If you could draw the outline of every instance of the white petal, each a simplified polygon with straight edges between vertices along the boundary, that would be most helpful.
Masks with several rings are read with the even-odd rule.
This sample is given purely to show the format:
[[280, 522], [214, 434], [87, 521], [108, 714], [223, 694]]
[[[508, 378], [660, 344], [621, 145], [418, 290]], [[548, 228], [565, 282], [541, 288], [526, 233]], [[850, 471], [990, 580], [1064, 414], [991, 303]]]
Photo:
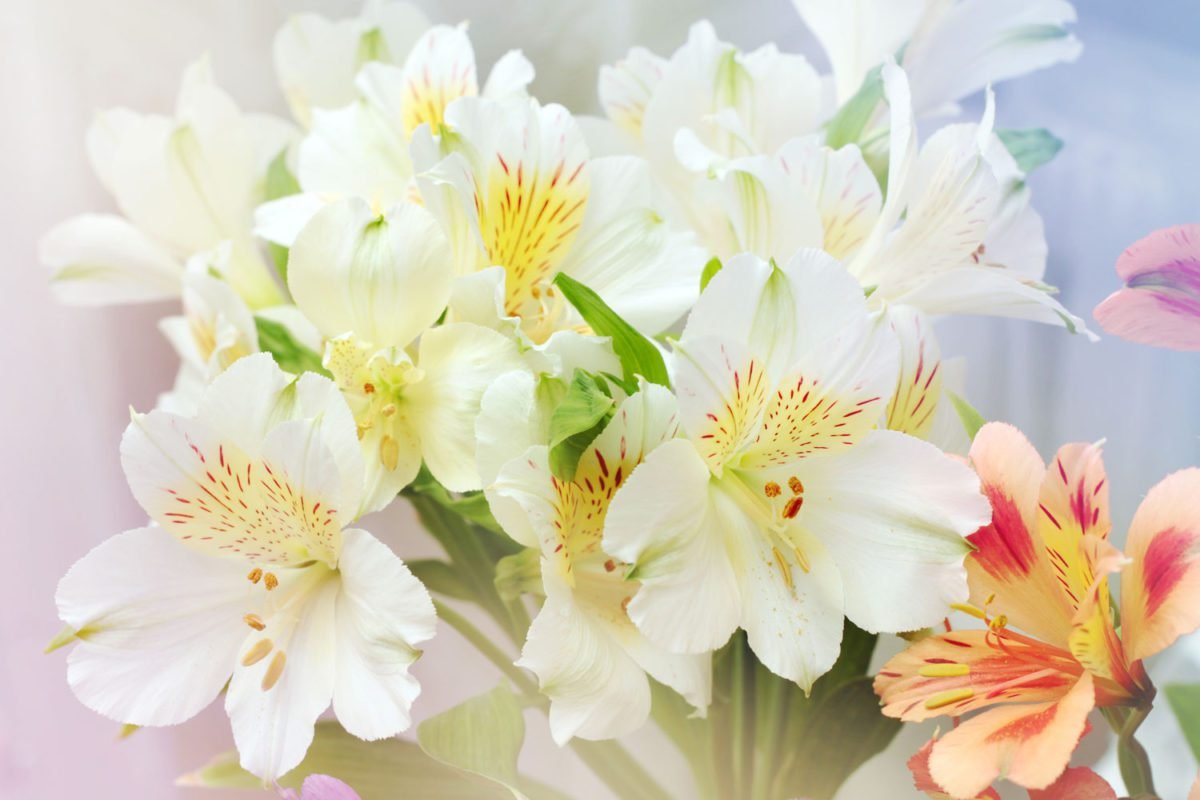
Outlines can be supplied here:
[[254, 234], [268, 241], [290, 248], [305, 225], [321, 210], [332, 202], [334, 195], [320, 194], [313, 192], [303, 192], [298, 194], [286, 196], [258, 206], [255, 212], [255, 221]]
[[[403, 132], [371, 105], [362, 100], [338, 109], [314, 112], [312, 130], [299, 146], [296, 173], [297, 181], [304, 191], [343, 197], [360, 197], [378, 208], [386, 208], [403, 199], [413, 173]], [[381, 71], [384, 66], [374, 65]]]
[[185, 721], [207, 706], [217, 695], [231, 674], [237, 653], [249, 630], [240, 618], [256, 607], [243, 563], [202, 555], [184, 546], [162, 529], [151, 527], [124, 532], [104, 542], [75, 564], [61, 580], [55, 597], [60, 619], [80, 632], [80, 640], [69, 657], [68, 682], [83, 704], [109, 718], [136, 725], [171, 725]]
[[[321, 582], [296, 601], [299, 605], [288, 610], [289, 619], [282, 629], [284, 633], [272, 639], [273, 649], [270, 655], [248, 666], [244, 665], [248, 654], [262, 639], [252, 636], [244, 646], [230, 682], [225, 704], [242, 768], [267, 781], [277, 779], [295, 767], [302, 759], [312, 741], [317, 718], [329, 707], [335, 684], [337, 644], [336, 608], [339, 583], [334, 573], [328, 573]], [[282, 671], [272, 685], [267, 679], [268, 672], [281, 656], [284, 660]], [[269, 632], [275, 620], [267, 619]], [[318, 565], [308, 569], [325, 569]]]
[[111, 215], [85, 214], [63, 221], [47, 232], [39, 242], [39, 260], [54, 270], [52, 285], [57, 297], [64, 302], [83, 305], [153, 301], [179, 296], [183, 266], [170, 253], [124, 219]]
[[727, 546], [727, 527], [740, 514], [722, 495], [710, 496], [708, 469], [687, 440], [671, 440], [652, 451], [614, 496], [606, 519], [603, 548], [607, 552], [635, 566], [634, 575], [643, 585], [627, 608], [631, 618], [650, 640], [676, 653], [702, 653], [721, 647], [736, 628], [741, 615], [741, 597]]
[[671, 230], [655, 200], [656, 190], [646, 163], [638, 158], [617, 156], [590, 160], [588, 165], [591, 187], [582, 224], [571, 249], [558, 268], [593, 289], [631, 325], [654, 336], [672, 324], [693, 304], [699, 292], [699, 277], [707, 257], [690, 233]]
[[879, 216], [882, 202], [881, 188], [856, 145], [848, 145], [836, 151], [819, 145], [812, 139], [795, 139], [782, 147], [777, 157], [793, 183], [802, 188], [814, 202], [818, 210], [823, 230], [822, 249], [839, 259], [847, 259], [866, 241]]
[[336, 611], [337, 659], [333, 703], [338, 720], [352, 735], [369, 741], [392, 736], [406, 729], [410, 723], [410, 708], [421, 687], [407, 669], [421, 653], [414, 646], [433, 637], [437, 619], [429, 593], [390, 549], [363, 530], [347, 530], [339, 563], [341, 582]]
[[605, 65], [600, 68], [598, 91], [600, 103], [609, 119], [635, 138], [640, 138], [643, 115], [667, 64], [666, 60], [641, 47], [633, 47], [625, 57], [612, 66]]
[[526, 97], [528, 85], [534, 80], [535, 71], [533, 66], [520, 50], [510, 50], [498, 59], [492, 67], [482, 92], [483, 97], [502, 99], [508, 97]]
[[811, 537], [795, 535], [795, 543], [805, 558], [804, 567], [787, 547], [774, 547], [765, 532], [752, 530], [750, 536], [738, 538], [741, 549], [741, 570], [739, 577], [743, 606], [740, 624], [746, 631], [749, 644], [760, 661], [775, 674], [798, 683], [807, 693], [815, 680], [831, 668], [839, 655], [843, 624], [843, 586], [837, 565], [820, 542]]
[[327, 337], [334, 338], [348, 332], [379, 347], [406, 346], [440, 316], [450, 296], [452, 277], [448, 244], [435, 219], [419, 206], [403, 203], [381, 218], [360, 200], [348, 200], [325, 208], [314, 217], [297, 238], [289, 256], [288, 283], [297, 305]]
[[447, 488], [453, 491], [468, 491], [483, 487], [475, 462], [475, 423], [483, 393], [499, 375], [522, 368], [523, 364], [516, 343], [497, 332], [467, 323], [455, 323], [427, 331], [421, 338], [418, 365], [426, 377], [413, 386], [406, 401], [421, 441], [421, 452], [430, 471]]
[[964, 538], [990, 520], [990, 505], [980, 492], [978, 478], [966, 465], [911, 437], [889, 431], [877, 431], [843, 453], [807, 460], [797, 472], [804, 484], [806, 501], [797, 521], [804, 530], [822, 541], [840, 568], [845, 586], [846, 617], [869, 631], [902, 632], [927, 627], [944, 617], [949, 603], [966, 601], [967, 592], [963, 559], [970, 548]]
[[399, 109], [403, 133], [409, 137], [419, 125], [426, 124], [436, 131], [442, 123], [447, 106], [458, 98], [478, 95], [478, 88], [474, 52], [464, 26], [455, 27], [438, 25], [426, 31], [413, 47], [404, 66], [405, 83], [402, 104], [390, 106], [390, 110]]
[[480, 412], [476, 422], [476, 459], [482, 484], [486, 487], [492, 484], [506, 463], [522, 454], [532, 446], [548, 444], [550, 408], [548, 402], [539, 402], [538, 389], [540, 383], [530, 372], [521, 370], [504, 374], [495, 379], [481, 397]]

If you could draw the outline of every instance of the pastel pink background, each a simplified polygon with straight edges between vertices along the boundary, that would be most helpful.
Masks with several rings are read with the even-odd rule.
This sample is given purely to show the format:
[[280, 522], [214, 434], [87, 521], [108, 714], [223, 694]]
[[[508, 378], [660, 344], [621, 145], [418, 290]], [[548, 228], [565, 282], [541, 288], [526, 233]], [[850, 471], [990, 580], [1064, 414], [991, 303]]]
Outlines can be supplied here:
[[[236, 797], [171, 787], [175, 777], [231, 746], [226, 721], [218, 704], [186, 726], [115, 740], [118, 726], [81, 707], [66, 688], [63, 654], [41, 655], [42, 648], [59, 627], [52, 602], [55, 583], [73, 561], [114, 532], [145, 523], [121, 476], [117, 446], [131, 406], [145, 410], [171, 381], [175, 360], [154, 324], [171, 306], [73, 310], [54, 303], [35, 257], [35, 240], [51, 223], [79, 211], [112, 208], [86, 163], [82, 140], [94, 110], [118, 104], [144, 110], [169, 111], [183, 65], [208, 50], [218, 78], [247, 109], [284, 111], [269, 66], [269, 41], [286, 14], [311, 7], [337, 17], [355, 12], [359, 1], [194, 0], [5, 0], [1, 26], [0, 143], [0, 233], [5, 261], [0, 271], [0, 420], [3, 450], [0, 456], [0, 800]], [[1051, 239], [1050, 280], [1064, 288], [1064, 302], [1084, 316], [1116, 284], [1110, 268], [1121, 248], [1154, 227], [1200, 219], [1197, 152], [1200, 58], [1184, 33], [1200, 24], [1197, 6], [1169, 0], [1148, 4], [1079, 0], [1086, 53], [1080, 62], [1000, 89], [1000, 122], [1006, 126], [1046, 125], [1068, 140], [1068, 149], [1032, 181]], [[1057, 331], [1013, 323], [968, 321], [946, 329], [947, 351], [971, 357], [970, 391], [988, 417], [1010, 419], [1029, 431], [1044, 452], [1068, 440], [1108, 437], [1115, 520], [1123, 525], [1146, 488], [1169, 470], [1200, 461], [1200, 375], [1196, 361], [1108, 340], [1092, 348]], [[422, 3], [436, 22], [472, 18], [471, 34], [484, 64], [509, 47], [522, 46], [541, 69], [536, 92], [587, 109], [594, 94], [595, 64], [613, 60], [635, 41], [668, 53], [681, 42], [690, 21], [708, 14], [726, 38], [748, 47], [776, 38], [786, 50], [798, 47], [804, 34], [786, 0], [637, 2], [431, 0]], [[426, 690], [415, 711], [424, 718], [492, 685], [497, 673], [449, 631], [442, 630], [416, 668]], [[522, 768], [588, 799], [607, 796], [572, 755], [550, 744], [543, 721], [531, 716]], [[845, 788], [842, 797], [913, 798], [902, 762], [928, 731], [912, 730]], [[1196, 770], [1168, 714], [1155, 724], [1160, 785], [1184, 787]], [[367, 525], [407, 557], [430, 553], [403, 508]], [[630, 746], [679, 785], [680, 767], [653, 732], [635, 737]], [[1184, 651], [1156, 669], [1177, 679], [1200, 680], [1195, 660]]]

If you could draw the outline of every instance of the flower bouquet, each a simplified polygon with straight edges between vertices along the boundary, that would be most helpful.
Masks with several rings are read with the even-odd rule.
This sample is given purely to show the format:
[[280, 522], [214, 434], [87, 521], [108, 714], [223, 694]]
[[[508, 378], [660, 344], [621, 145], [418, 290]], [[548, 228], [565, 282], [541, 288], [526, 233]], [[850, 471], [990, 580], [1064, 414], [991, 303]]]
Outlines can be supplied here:
[[[86, 706], [132, 729], [181, 724], [220, 697], [237, 747], [182, 779], [207, 787], [260, 787], [303, 800], [585, 796], [517, 770], [526, 723], [543, 726], [619, 798], [829, 798], [907, 722], [946, 718], [909, 764], [917, 788], [935, 798], [993, 798], [1004, 781], [1038, 798], [1116, 798], [1116, 789], [1070, 757], [1099, 719], [1114, 730], [1126, 795], [1156, 796], [1148, 760], [1135, 735], [1157, 695], [1144, 661], [1200, 625], [1200, 470], [1177, 472], [1149, 491], [1120, 551], [1113, 542], [1100, 444], [1066, 444], [1047, 464], [1015, 427], [983, 420], [964, 397], [963, 365], [942, 357], [933, 322], [944, 315], [1000, 314], [1092, 335], [1043, 282], [1048, 248], [1025, 179], [1061, 146], [1047, 131], [999, 128], [991, 84], [1077, 57], [1072, 6], [1062, 0], [793, 1], [832, 70], [770, 45], [744, 53], [700, 21], [670, 56], [638, 48], [598, 73], [601, 116], [583, 116], [530, 95], [535, 67], [516, 49], [481, 70], [465, 25], [433, 24], [408, 4], [369, 2], [357, 18], [293, 17], [274, 38], [274, 65], [294, 121], [240, 110], [201, 59], [186, 70], [173, 115], [105, 111], [88, 131], [87, 152], [120, 214], [82, 214], [47, 232], [40, 251], [63, 301], [88, 304], [178, 300], [183, 312], [159, 323], [181, 360], [177, 379], [153, 409], [134, 411], [120, 446], [125, 476], [149, 523], [106, 540], [67, 571], [56, 593], [71, 689]], [[424, 642], [453, 629], [497, 669], [457, 707], [422, 715], [412, 667]], [[690, 768], [676, 781], [621, 739], [648, 725], [663, 733], [662, 751]], [[1148, 311], [1122, 298], [1115, 310], [1128, 330]], [[981, 111], [964, 112], [957, 103], [982, 94]], [[398, 503], [414, 516], [371, 516]]]

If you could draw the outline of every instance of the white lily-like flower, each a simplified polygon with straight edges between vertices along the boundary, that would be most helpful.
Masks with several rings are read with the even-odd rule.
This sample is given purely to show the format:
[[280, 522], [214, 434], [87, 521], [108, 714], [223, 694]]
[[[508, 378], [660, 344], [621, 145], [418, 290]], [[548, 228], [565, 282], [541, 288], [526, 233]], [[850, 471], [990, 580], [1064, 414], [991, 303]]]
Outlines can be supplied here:
[[836, 661], [845, 616], [868, 631], [912, 631], [941, 619], [948, 603], [965, 599], [967, 590], [962, 560], [969, 548], [963, 538], [989, 519], [989, 506], [972, 471], [928, 444], [902, 434], [875, 429], [897, 381], [897, 345], [886, 322], [869, 313], [860, 285], [826, 253], [804, 249], [782, 269], [749, 255], [732, 260], [712, 280], [693, 311], [671, 360], [685, 438], [668, 441], [651, 452], [615, 495], [605, 522], [603, 550], [634, 566], [628, 577], [642, 582], [627, 611], [646, 637], [676, 652], [700, 653], [720, 647], [738, 626], [746, 630], [750, 646], [767, 668], [807, 688]]
[[821, 44], [830, 62], [839, 106], [856, 93], [868, 72], [895, 55], [912, 78], [914, 107], [919, 116], [957, 111], [956, 102], [993, 84], [1059, 63], [1074, 61], [1082, 50], [1079, 42], [1065, 27], [1077, 19], [1073, 6], [1065, 0], [857, 0], [851, 4], [840, 0], [792, 0], [795, 7]]
[[690, 233], [671, 228], [646, 162], [631, 155], [591, 158], [577, 122], [564, 107], [527, 100], [500, 101], [483, 98], [463, 98], [452, 104], [446, 111], [447, 132], [435, 143], [426, 131], [414, 139], [413, 154], [423, 201], [441, 221], [455, 251], [458, 272], [465, 277], [494, 266], [503, 267], [503, 285], [498, 287], [499, 273], [492, 273], [490, 290], [472, 292], [477, 298], [499, 290], [503, 298], [494, 315], [516, 319], [526, 340], [539, 345], [559, 331], [584, 330], [581, 319], [550, 283], [559, 271], [589, 286], [631, 325], [651, 335], [660, 332], [677, 320], [695, 300], [705, 255]]
[[290, 253], [288, 277], [294, 301], [327, 340], [324, 361], [354, 412], [367, 461], [368, 506], [381, 508], [415, 477], [423, 460], [439, 483], [456, 492], [483, 488], [475, 463], [474, 427], [482, 394], [497, 376], [524, 367], [516, 342], [497, 331], [461, 321], [431, 328], [447, 307], [453, 278], [451, 249], [436, 220], [419, 205], [403, 203], [382, 216], [371, 210], [363, 200], [351, 199], [324, 208], [303, 228]]
[[97, 712], [125, 723], [157, 726], [181, 723], [208, 705], [228, 682], [225, 702], [243, 767], [266, 780], [275, 780], [299, 763], [312, 740], [316, 718], [332, 704], [342, 726], [361, 739], [389, 738], [407, 727], [419, 685], [406, 669], [420, 653], [414, 646], [434, 635], [435, 613], [429, 594], [389, 549], [365, 531], [349, 527], [362, 510], [363, 465], [352, 417], [335, 385], [311, 372], [297, 379], [281, 371], [267, 354], [242, 358], [212, 382], [193, 418], [157, 411], [135, 417], [122, 441], [122, 463], [132, 491], [155, 525], [126, 532], [106, 541], [74, 565], [60, 583], [56, 597], [60, 617], [76, 631], [79, 641], [69, 656], [68, 679], [79, 700]]
[[312, 124], [314, 109], [341, 108], [355, 99], [354, 79], [363, 65], [374, 62], [398, 64], [402, 62], [420, 36], [431, 26], [421, 9], [409, 3], [386, 0], [366, 0], [358, 16], [333, 21], [314, 13], [294, 14], [277, 33], [273, 45], [273, 60], [279, 83], [296, 119], [307, 128]]
[[225, 277], [250, 307], [262, 307], [282, 301], [272, 267], [264, 258], [252, 236], [254, 208], [262, 201], [267, 166], [291, 141], [295, 131], [289, 123], [267, 115], [242, 113], [229, 96], [214, 84], [207, 59], [201, 59], [185, 71], [174, 117], [114, 109], [99, 115], [88, 132], [87, 149], [97, 177], [114, 198], [122, 214], [85, 214], [66, 220], [49, 231], [40, 242], [40, 259], [55, 270], [53, 281], [59, 297], [68, 302], [90, 304], [147, 301], [179, 296], [186, 259], [227, 242], [230, 250]]
[[269, 240], [289, 247], [307, 220], [323, 206], [347, 197], [360, 197], [380, 211], [406, 199], [417, 199], [408, 145], [416, 128], [426, 124], [436, 134], [442, 125], [446, 108], [457, 98], [481, 95], [495, 98], [526, 97], [526, 88], [534, 76], [533, 67], [518, 50], [510, 51], [496, 63], [481, 91], [478, 81], [474, 51], [464, 25], [455, 27], [440, 25], [431, 27], [406, 50], [407, 57], [400, 66], [377, 60], [363, 65], [354, 82], [355, 96], [337, 107], [312, 112], [312, 129], [299, 145], [296, 160], [296, 178], [302, 192], [264, 204], [257, 212], [257, 233]]
[[[540, 552], [545, 601], [531, 627], [518, 664], [534, 671], [551, 703], [549, 716], [552, 735], [561, 746], [574, 736], [590, 739], [612, 738], [635, 730], [645, 723], [650, 710], [650, 689], [646, 674], [680, 692], [700, 713], [709, 705], [711, 693], [710, 655], [677, 655], [649, 642], [628, 617], [625, 607], [639, 587], [636, 581], [625, 580], [626, 565], [619, 563], [600, 548], [604, 522], [612, 496], [639, 465], [645, 455], [676, 435], [680, 419], [675, 399], [662, 387], [646, 385], [618, 406], [610, 422], [582, 456], [572, 481], [560, 480], [550, 472], [548, 447], [537, 444], [510, 460], [486, 492], [492, 509], [504, 529], [517, 541]], [[521, 408], [513, 407], [513, 416], [521, 417]]]

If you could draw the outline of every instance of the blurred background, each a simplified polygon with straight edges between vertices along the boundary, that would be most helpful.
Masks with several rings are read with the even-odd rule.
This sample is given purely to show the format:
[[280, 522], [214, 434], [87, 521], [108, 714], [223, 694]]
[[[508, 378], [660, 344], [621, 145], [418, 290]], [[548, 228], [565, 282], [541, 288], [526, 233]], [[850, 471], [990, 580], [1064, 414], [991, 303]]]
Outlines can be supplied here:
[[[288, 14], [311, 9], [332, 17], [357, 13], [359, 0], [309, 0], [5, 0], [0, 42], [5, 74], [0, 93], [8, 121], [0, 130], [0, 173], [5, 187], [0, 229], [5, 254], [0, 276], [0, 345], [6, 370], [0, 397], [3, 443], [0, 518], [4, 570], [0, 593], [0, 798], [163, 798], [170, 800], [237, 797], [173, 787], [174, 778], [231, 746], [227, 723], [218, 704], [181, 729], [145, 731], [118, 742], [116, 726], [78, 705], [67, 688], [62, 653], [43, 657], [42, 648], [58, 629], [53, 600], [55, 583], [75, 560], [110, 534], [145, 523], [121, 476], [117, 445], [131, 406], [146, 410], [173, 379], [175, 359], [154, 325], [168, 307], [72, 309], [54, 303], [35, 255], [37, 236], [53, 223], [73, 213], [113, 207], [88, 169], [83, 134], [95, 110], [116, 105], [162, 112], [171, 110], [182, 67], [204, 52], [211, 53], [218, 80], [245, 108], [287, 113], [271, 72], [270, 41]], [[1200, 220], [1200, 4], [1190, 0], [1078, 0], [1081, 59], [998, 87], [998, 127], [1047, 127], [1067, 142], [1064, 151], [1030, 180], [1051, 242], [1048, 281], [1061, 287], [1063, 303], [1084, 318], [1117, 284], [1112, 265], [1123, 248], [1154, 228]], [[941, 337], [945, 354], [967, 356], [969, 395], [987, 418], [1010, 420], [1028, 433], [1045, 456], [1062, 442], [1106, 438], [1116, 542], [1145, 491], [1169, 471], [1200, 462], [1200, 358], [1104, 339], [1097, 344], [1034, 324], [972, 319], [944, 324]], [[723, 38], [749, 48], [771, 40], [823, 63], [787, 0], [612, 0], [601, 4], [572, 0], [432, 0], [419, 3], [437, 23], [469, 19], [481, 69], [508, 48], [521, 47], [540, 69], [533, 92], [579, 111], [594, 110], [596, 65], [618, 59], [635, 42], [667, 55], [681, 44], [691, 21], [708, 15]], [[493, 668], [446, 629], [432, 643], [416, 670], [426, 690], [415, 709], [419, 720], [491, 685]], [[558, 751], [532, 716], [522, 768], [588, 799], [607, 796], [569, 751]], [[915, 798], [903, 762], [929, 732], [911, 731], [854, 777], [842, 797]], [[1182, 797], [1197, 767], [1165, 707], [1145, 735], [1165, 799]], [[1200, 642], [1190, 641], [1150, 668], [1156, 681], [1200, 681]], [[411, 556], [425, 547], [404, 508], [366, 526]], [[664, 753], [664, 744], [648, 733], [633, 742], [637, 753]], [[669, 757], [654, 756], [655, 768], [675, 769]]]

